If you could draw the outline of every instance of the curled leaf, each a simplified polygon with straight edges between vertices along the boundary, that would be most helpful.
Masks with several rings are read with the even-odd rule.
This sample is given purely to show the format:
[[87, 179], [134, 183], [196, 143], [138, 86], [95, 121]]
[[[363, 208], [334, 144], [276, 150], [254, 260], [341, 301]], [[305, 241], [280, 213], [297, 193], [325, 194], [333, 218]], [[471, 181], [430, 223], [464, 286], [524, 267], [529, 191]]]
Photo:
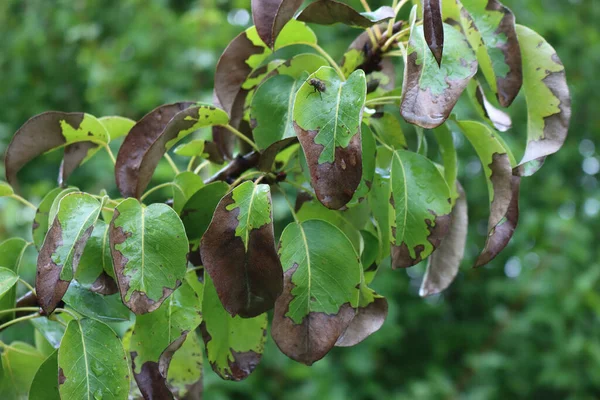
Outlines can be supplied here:
[[359, 306], [355, 316], [340, 338], [336, 342], [335, 346], [340, 347], [351, 347], [361, 342], [371, 335], [379, 330], [383, 325], [387, 316], [388, 308], [388, 302], [384, 297], [379, 295], [366, 286], [365, 282], [361, 282]]
[[361, 13], [344, 3], [334, 0], [318, 0], [308, 5], [298, 16], [297, 20], [309, 23], [314, 23], [324, 25], [330, 25], [338, 23], [360, 28], [367, 28], [395, 17], [394, 9], [388, 6], [383, 6], [371, 12], [365, 12]]
[[258, 34], [264, 43], [271, 48], [273, 48], [277, 37], [288, 21], [292, 19], [295, 13], [303, 3], [303, 0], [252, 0], [251, 3], [253, 20]]
[[258, 316], [272, 308], [282, 289], [282, 269], [275, 249], [271, 198], [269, 186], [265, 184], [256, 184], [250, 181], [246, 181], [224, 197], [218, 204], [211, 223], [202, 239], [200, 250], [205, 269], [210, 275], [223, 306], [233, 316], [239, 315], [246, 318]]
[[490, 122], [498, 131], [505, 132], [512, 128], [512, 121], [510, 115], [503, 111], [493, 106], [487, 99], [484, 91], [478, 81], [474, 80], [469, 83], [468, 90], [469, 95], [477, 111], [485, 120]]
[[441, 0], [423, 0], [423, 22], [425, 39], [429, 48], [438, 64], [441, 68], [442, 57], [444, 45], [444, 33], [441, 8]]

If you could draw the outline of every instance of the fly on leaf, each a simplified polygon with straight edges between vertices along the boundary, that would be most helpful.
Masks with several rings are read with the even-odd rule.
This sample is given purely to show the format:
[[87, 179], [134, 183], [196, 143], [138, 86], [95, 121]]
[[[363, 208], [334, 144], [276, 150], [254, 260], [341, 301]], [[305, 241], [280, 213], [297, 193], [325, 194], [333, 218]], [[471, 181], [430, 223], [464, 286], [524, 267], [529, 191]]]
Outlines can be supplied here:
[[309, 85], [313, 87], [314, 91], [307, 96], [307, 97], [315, 93], [319, 93], [322, 101], [322, 92], [326, 92], [326, 86], [325, 82], [321, 80], [316, 78], [313, 78], [309, 80]]

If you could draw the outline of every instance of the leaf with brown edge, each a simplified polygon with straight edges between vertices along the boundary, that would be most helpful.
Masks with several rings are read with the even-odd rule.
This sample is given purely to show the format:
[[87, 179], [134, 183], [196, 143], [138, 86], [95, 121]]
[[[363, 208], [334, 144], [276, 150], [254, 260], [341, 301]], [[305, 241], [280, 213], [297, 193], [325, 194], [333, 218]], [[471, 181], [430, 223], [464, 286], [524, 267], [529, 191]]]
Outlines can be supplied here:
[[[117, 178], [117, 185], [123, 196], [139, 198], [148, 185], [159, 162], [167, 151], [180, 140], [200, 128], [216, 125], [226, 125], [230, 119], [224, 111], [211, 105], [193, 104], [174, 115], [165, 125], [156, 123], [155, 127], [160, 128], [160, 132], [155, 131], [149, 136], [140, 137], [145, 132], [136, 130], [137, 124], [132, 130], [125, 140], [118, 155], [115, 170]], [[179, 106], [175, 106], [167, 111], [176, 110]]]
[[489, 102], [481, 85], [477, 80], [472, 80], [468, 86], [467, 91], [474, 107], [480, 116], [495, 127], [495, 129], [501, 132], [505, 132], [512, 128], [512, 121], [510, 115], [499, 109]]
[[211, 278], [205, 271], [205, 281], [203, 303], [203, 320], [201, 326], [202, 335], [205, 345], [207, 358], [214, 372], [223, 379], [228, 380], [240, 381], [246, 378], [254, 371], [261, 359], [264, 348], [268, 321], [266, 313], [253, 318], [232, 317], [222, 306]]
[[209, 226], [201, 241], [200, 253], [206, 270], [211, 277], [219, 297], [225, 309], [233, 316], [239, 315], [245, 318], [255, 317], [271, 309], [282, 290], [283, 280], [281, 264], [275, 249], [271, 198], [269, 185], [247, 181], [234, 189], [219, 202]]
[[141, 163], [146, 152], [162, 133], [169, 122], [176, 114], [194, 104], [191, 102], [181, 102], [159, 106], [141, 119], [137, 122], [126, 137], [119, 151], [115, 168], [115, 179], [120, 192], [125, 197], [135, 196], [138, 190], [138, 176]]
[[392, 268], [406, 268], [414, 265], [427, 258], [438, 247], [448, 231], [450, 223], [451, 202], [449, 189], [443, 177], [435, 165], [428, 159], [416, 153], [402, 150], [398, 150], [393, 154], [390, 178], [390, 216]]
[[[298, 90], [294, 104], [293, 117], [295, 129], [306, 157], [310, 172], [312, 185], [320, 202], [330, 209], [340, 209], [350, 201], [360, 182], [362, 174], [361, 140], [360, 131], [363, 108], [366, 96], [366, 81], [364, 72], [360, 70], [353, 73], [346, 81], [342, 81], [332, 67], [322, 67], [309, 78]], [[317, 89], [312, 85], [316, 83], [323, 85]]]
[[468, 221], [467, 205], [465, 193], [460, 183], [456, 182], [458, 197], [454, 205], [451, 215], [450, 229], [447, 235], [442, 241], [438, 248], [431, 256], [428, 260], [427, 270], [423, 279], [419, 293], [420, 297], [425, 297], [439, 293], [445, 290], [454, 280], [459, 270], [460, 264], [463, 259], [467, 237]]
[[194, 400], [202, 400], [203, 382], [203, 357], [202, 350], [203, 344], [195, 331], [188, 334], [182, 346], [173, 356], [170, 363], [167, 378], [167, 385], [175, 397], [179, 399]]
[[75, 143], [65, 146], [63, 160], [61, 163], [59, 171], [58, 182], [59, 186], [64, 186], [64, 185], [70, 176], [81, 164], [88, 156], [90, 154], [94, 153], [94, 150], [99, 150], [99, 145], [93, 142], [87, 141]]
[[371, 335], [379, 330], [383, 325], [387, 316], [388, 310], [388, 303], [385, 297], [379, 295], [367, 286], [363, 280], [360, 287], [360, 294], [359, 305], [355, 315], [350, 324], [334, 345], [337, 347], [351, 347], [361, 342]]
[[254, 24], [261, 39], [271, 48], [273, 48], [277, 37], [287, 22], [292, 19], [295, 13], [303, 3], [303, 0], [252, 0], [251, 5]]
[[449, 116], [460, 96], [477, 70], [477, 59], [463, 34], [449, 25], [443, 24], [445, 47], [442, 57], [441, 66], [438, 66], [433, 54], [427, 48], [423, 27], [413, 25], [408, 45], [403, 91], [400, 112], [407, 122], [428, 129], [432, 129], [442, 124]]
[[[107, 144], [110, 139], [105, 127], [93, 115], [82, 113], [46, 112], [35, 116], [28, 120], [15, 134], [6, 151], [5, 166], [7, 182], [16, 187], [17, 179], [17, 174], [25, 165], [38, 156], [55, 149], [76, 143], [92, 141], [96, 144]], [[94, 153], [93, 149], [84, 154], [81, 152], [79, 158], [83, 161], [87, 160]]]
[[100, 215], [101, 205], [99, 201], [86, 193], [71, 193], [63, 198], [60, 202], [59, 209], [47, 234], [40, 251], [37, 262], [36, 292], [40, 306], [47, 315], [51, 314], [61, 300], [75, 274], [86, 244], [94, 228], [94, 224]]
[[442, 57], [444, 45], [444, 32], [441, 8], [441, 0], [423, 0], [423, 17], [424, 35], [428, 46], [439, 66], [441, 67]]
[[[514, 162], [510, 154], [496, 135], [489, 127], [479, 122], [467, 121], [458, 121], [457, 124], [474, 148], [482, 164], [487, 183], [490, 202], [490, 215], [488, 221], [488, 234], [485, 247], [475, 263], [476, 266], [481, 266], [490, 261], [503, 249], [512, 235], [513, 228], [507, 240], [506, 229], [508, 225], [503, 229], [495, 229], [499, 226], [503, 225], [509, 212], [509, 208], [515, 208], [514, 202], [518, 202], [518, 194], [515, 199], [515, 185], [513, 181], [513, 171], [512, 166]], [[516, 218], [513, 211], [510, 224], [516, 225]]]
[[272, 336], [280, 350], [295, 361], [310, 365], [324, 357], [334, 346], [354, 318], [359, 302], [359, 288], [362, 272], [359, 257], [348, 238], [337, 228], [327, 222], [315, 219], [288, 225], [281, 236], [279, 253], [285, 273], [283, 294], [278, 298], [275, 307], [272, 328]]
[[567, 136], [571, 115], [571, 99], [566, 79], [565, 69], [556, 52], [541, 36], [532, 30], [517, 24], [517, 34], [522, 47], [524, 80], [523, 87], [527, 102], [528, 118], [528, 140], [524, 156], [518, 165], [517, 173], [522, 176], [530, 176], [540, 168], [546, 156], [553, 154], [561, 148]]
[[174, 210], [165, 204], [153, 204], [146, 207], [135, 199], [130, 198], [123, 201], [116, 207], [109, 229], [109, 241], [119, 290], [124, 304], [136, 314], [144, 314], [158, 309], [163, 302], [181, 283], [186, 271], [189, 246], [183, 224]]
[[297, 20], [305, 22], [326, 25], [330, 25], [338, 23], [360, 28], [369, 28], [379, 23], [394, 18], [395, 14], [394, 9], [388, 6], [383, 6], [371, 12], [365, 12], [361, 13], [344, 3], [334, 0], [318, 0], [308, 5], [298, 16]]

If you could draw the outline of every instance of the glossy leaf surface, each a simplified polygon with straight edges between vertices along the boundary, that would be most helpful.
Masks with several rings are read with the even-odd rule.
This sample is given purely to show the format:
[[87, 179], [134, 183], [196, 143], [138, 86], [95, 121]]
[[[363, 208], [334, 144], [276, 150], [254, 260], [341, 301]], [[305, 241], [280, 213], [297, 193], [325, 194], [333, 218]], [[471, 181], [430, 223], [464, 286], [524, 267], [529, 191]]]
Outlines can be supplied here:
[[394, 10], [388, 6], [383, 6], [371, 12], [366, 12], [360, 13], [345, 3], [334, 0], [318, 0], [308, 5], [298, 16], [297, 19], [304, 22], [325, 25], [330, 25], [338, 23], [360, 28], [368, 28], [381, 22], [387, 21], [395, 16]]

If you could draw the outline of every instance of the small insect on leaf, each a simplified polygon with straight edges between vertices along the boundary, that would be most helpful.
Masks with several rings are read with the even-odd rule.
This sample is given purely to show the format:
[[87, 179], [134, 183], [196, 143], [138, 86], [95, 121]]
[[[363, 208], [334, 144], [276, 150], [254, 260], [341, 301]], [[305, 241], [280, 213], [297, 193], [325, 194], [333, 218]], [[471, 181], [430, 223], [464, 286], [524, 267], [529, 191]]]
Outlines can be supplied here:
[[322, 80], [315, 78], [313, 78], [309, 80], [309, 85], [313, 87], [314, 91], [307, 96], [307, 97], [315, 93], [319, 93], [319, 94], [322, 100], [322, 92], [326, 92], [326, 86], [325, 82], [321, 81]]

